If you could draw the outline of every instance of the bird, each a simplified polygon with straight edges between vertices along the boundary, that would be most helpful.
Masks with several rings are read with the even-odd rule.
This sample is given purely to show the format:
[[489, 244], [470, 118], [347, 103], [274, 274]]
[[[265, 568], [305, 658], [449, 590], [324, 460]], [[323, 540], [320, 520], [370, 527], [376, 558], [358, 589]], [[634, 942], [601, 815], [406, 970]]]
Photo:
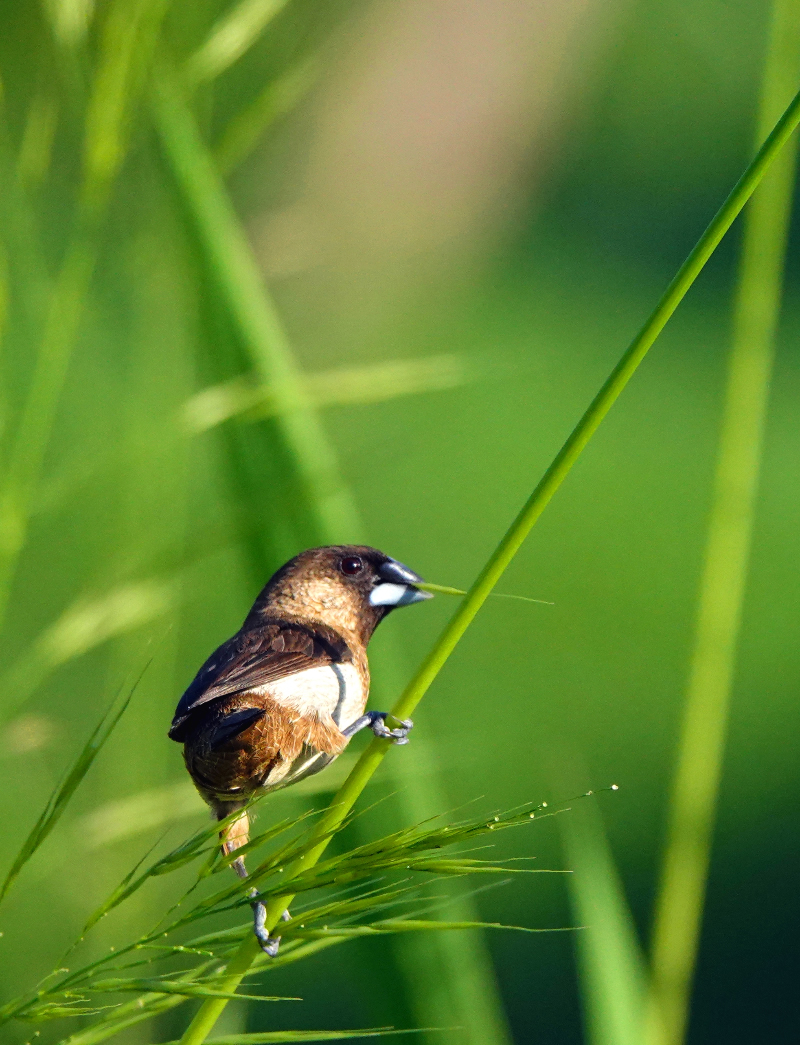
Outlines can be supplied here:
[[[424, 580], [405, 565], [373, 547], [357, 545], [313, 547], [292, 558], [275, 573], [257, 597], [240, 630], [206, 659], [178, 703], [168, 736], [183, 746], [184, 761], [192, 781], [217, 820], [227, 820], [219, 835], [222, 853], [229, 856], [248, 842], [250, 826], [247, 807], [254, 796], [293, 784], [326, 767], [344, 750], [352, 736], [364, 728], [394, 744], [406, 745], [413, 723], [406, 719], [393, 728], [386, 725], [387, 712], [365, 711], [371, 683], [366, 648], [377, 625], [394, 609], [433, 597], [416, 586]], [[254, 888], [248, 894], [253, 909], [254, 933], [263, 952], [276, 956], [281, 937], [272, 937], [266, 927], [266, 910]], [[242, 855], [230, 864], [241, 879], [248, 876]]]

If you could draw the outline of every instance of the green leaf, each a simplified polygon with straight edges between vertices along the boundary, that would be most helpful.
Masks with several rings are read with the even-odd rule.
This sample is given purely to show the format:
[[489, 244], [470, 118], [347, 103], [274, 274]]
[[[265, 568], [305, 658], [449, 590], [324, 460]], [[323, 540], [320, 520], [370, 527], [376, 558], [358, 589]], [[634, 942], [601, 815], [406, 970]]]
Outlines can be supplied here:
[[570, 893], [576, 918], [584, 927], [576, 936], [580, 970], [579, 980], [589, 1041], [594, 1045], [641, 1045], [643, 1038], [643, 1023], [646, 988], [646, 968], [633, 921], [598, 813], [583, 809], [579, 814], [560, 819], [560, 823], [569, 861], [574, 871], [569, 880]]
[[91, 991], [106, 992], [128, 991], [145, 992], [156, 992], [168, 994], [177, 994], [187, 997], [241, 998], [246, 1000], [270, 1002], [285, 1001], [298, 1001], [302, 999], [279, 996], [266, 996], [243, 994], [232, 995], [227, 992], [215, 990], [202, 984], [178, 980], [174, 981], [154, 978], [108, 978], [110, 979], [95, 981], [91, 986]]
[[187, 63], [185, 71], [186, 82], [194, 86], [214, 79], [236, 62], [259, 38], [266, 27], [286, 4], [287, 0], [242, 0], [223, 15], [213, 27], [209, 37]]
[[[392, 1035], [421, 1033], [431, 1028], [399, 1030], [389, 1027], [357, 1030], [325, 1031], [284, 1031], [258, 1032], [246, 1034], [230, 1035], [209, 1039], [207, 1045], [270, 1045], [274, 1043], [309, 1042], [342, 1040]], [[166, 1045], [178, 1045], [177, 1041]]]
[[13, 863], [0, 889], [0, 902], [4, 898], [25, 865], [44, 842], [59, 821], [74, 794], [127, 708], [144, 672], [144, 670], [124, 700], [114, 701], [91, 735], [61, 784], [53, 792], [37, 822], [25, 841]]

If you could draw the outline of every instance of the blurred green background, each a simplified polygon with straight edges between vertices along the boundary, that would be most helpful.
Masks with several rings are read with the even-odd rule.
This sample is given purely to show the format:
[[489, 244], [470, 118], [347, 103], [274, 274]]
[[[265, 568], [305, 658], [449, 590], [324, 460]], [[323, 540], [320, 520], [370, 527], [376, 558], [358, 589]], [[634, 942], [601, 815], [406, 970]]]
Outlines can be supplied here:
[[[1, 917], [0, 978], [4, 997], [20, 993], [51, 969], [90, 911], [167, 828], [175, 841], [207, 815], [166, 732], [178, 697], [210, 650], [236, 630], [270, 570], [308, 542], [270, 394], [258, 395], [256, 369], [227, 312], [164, 138], [151, 85], [175, 68], [197, 127], [227, 187], [364, 527], [335, 539], [365, 538], [437, 583], [467, 586], [749, 158], [770, 4], [753, 0], [486, 0], [394, 3], [309, 0], [244, 5], [256, 26], [242, 51], [202, 47], [234, 6], [211, 0], [187, 3], [2, 0], [1, 15], [0, 262], [2, 342], [2, 505], [2, 825], [8, 863], [111, 696], [148, 667], [131, 708], [62, 822], [11, 893]], [[415, 764], [413, 747], [391, 753], [372, 797], [408, 784], [388, 764], [407, 759], [420, 790], [443, 796], [442, 813], [476, 800], [491, 810], [617, 784], [620, 790], [577, 805], [599, 807], [643, 941], [647, 939], [688, 662], [730, 330], [735, 231], [715, 257], [504, 578], [500, 590], [553, 601], [553, 607], [491, 599], [421, 706], [414, 735], [432, 757]], [[797, 268], [790, 255], [755, 539], [689, 1041], [795, 1041], [797, 763], [800, 594], [796, 580], [800, 461]], [[276, 974], [269, 989], [305, 998], [301, 1005], [228, 1008], [226, 1029], [414, 1025], [404, 965], [414, 952], [363, 940]], [[494, 933], [486, 940], [514, 1042], [583, 1042], [574, 934]], [[577, 925], [563, 877], [538, 875], [478, 894], [481, 917], [535, 928]], [[377, 666], [392, 657], [407, 678], [455, 605], [444, 598], [390, 618], [374, 639]], [[537, 856], [536, 867], [569, 867], [554, 820], [501, 840], [503, 854]], [[99, 949], [149, 923], [150, 892], [97, 931]], [[174, 1039], [186, 1023], [181, 1009], [120, 1039], [132, 1043]], [[276, 795], [283, 816], [320, 797]], [[4, 1030], [10, 1042], [28, 1041], [30, 1027]], [[325, 461], [321, 482], [339, 482]]]

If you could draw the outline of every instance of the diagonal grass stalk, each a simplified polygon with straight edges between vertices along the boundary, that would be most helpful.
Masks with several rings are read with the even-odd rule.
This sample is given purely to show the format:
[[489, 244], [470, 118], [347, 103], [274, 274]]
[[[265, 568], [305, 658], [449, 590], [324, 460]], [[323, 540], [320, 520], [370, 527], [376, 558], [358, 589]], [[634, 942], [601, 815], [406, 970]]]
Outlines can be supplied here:
[[[351, 493], [343, 482], [334, 451], [326, 436], [312, 399], [313, 385], [300, 370], [210, 154], [201, 141], [178, 84], [164, 66], [154, 86], [153, 111], [156, 128], [199, 248], [202, 270], [209, 274], [245, 357], [245, 369], [254, 369], [261, 384], [269, 389], [275, 409], [263, 442], [244, 448], [231, 440], [231, 471], [236, 477], [234, 496], [258, 533], [247, 527], [245, 538], [257, 585], [301, 544], [339, 543], [344, 539], [360, 541], [364, 528]], [[415, 962], [401, 961], [405, 973], [446, 985], [452, 996], [453, 1022], [462, 1012], [470, 1012], [470, 1044], [501, 1045], [508, 1041], [501, 1004], [491, 975], [490, 960], [480, 937], [473, 934], [456, 942], [420, 940], [415, 946]], [[439, 813], [446, 801], [434, 759], [419, 741], [416, 746], [416, 771], [399, 771], [404, 816], [422, 819]], [[276, 457], [281, 448], [289, 465], [289, 475], [280, 477], [292, 490], [292, 503], [285, 509], [272, 503], [262, 512], [265, 459]], [[277, 555], [278, 537], [267, 551], [264, 531], [274, 529], [281, 513], [292, 512], [294, 548]], [[478, 921], [472, 902], [459, 894], [457, 883], [447, 884], [460, 921]], [[411, 1005], [419, 1005], [426, 993], [410, 987]], [[259, 465], [255, 473], [245, 458], [249, 452]], [[396, 367], [392, 377], [397, 385], [401, 376]], [[383, 674], [393, 675], [388, 663]], [[429, 1022], [427, 1010], [421, 1022]]]
[[[392, 710], [398, 719], [411, 716], [546, 507], [691, 286], [800, 121], [800, 92], [797, 93], [679, 270], [655, 308], [585, 412], [480, 573], [465, 598]], [[273, 928], [292, 899], [291, 878], [312, 866], [321, 857], [331, 833], [341, 824], [383, 760], [388, 748], [387, 742], [376, 739], [371, 742], [316, 827], [320, 842], [286, 871], [287, 893], [269, 903], [268, 925]], [[181, 1040], [181, 1045], [201, 1045], [227, 1003], [222, 999], [210, 999], [202, 1005]], [[259, 953], [256, 939], [247, 939], [230, 963], [220, 989], [234, 991]]]
[[[670, 821], [655, 915], [652, 960], [653, 980], [646, 1041], [652, 1045], [678, 1045], [684, 1040], [704, 902], [750, 551], [776, 331], [780, 309], [797, 153], [796, 139], [781, 156], [747, 210], [734, 317], [734, 329], [689, 680], [671, 800]], [[796, 0], [776, 0], [760, 105], [759, 141], [800, 79], [800, 3]]]

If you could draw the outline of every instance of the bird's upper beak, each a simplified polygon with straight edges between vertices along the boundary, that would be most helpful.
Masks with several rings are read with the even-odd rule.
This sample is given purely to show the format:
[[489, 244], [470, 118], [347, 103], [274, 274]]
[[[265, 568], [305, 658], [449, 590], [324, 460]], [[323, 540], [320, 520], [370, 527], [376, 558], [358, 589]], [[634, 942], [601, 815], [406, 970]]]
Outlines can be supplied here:
[[403, 606], [433, 598], [432, 594], [418, 589], [414, 585], [424, 580], [413, 571], [403, 564], [395, 560], [389, 559], [378, 568], [379, 582], [371, 592], [369, 601], [374, 606]]

